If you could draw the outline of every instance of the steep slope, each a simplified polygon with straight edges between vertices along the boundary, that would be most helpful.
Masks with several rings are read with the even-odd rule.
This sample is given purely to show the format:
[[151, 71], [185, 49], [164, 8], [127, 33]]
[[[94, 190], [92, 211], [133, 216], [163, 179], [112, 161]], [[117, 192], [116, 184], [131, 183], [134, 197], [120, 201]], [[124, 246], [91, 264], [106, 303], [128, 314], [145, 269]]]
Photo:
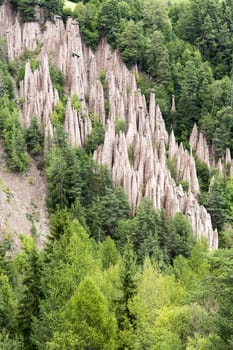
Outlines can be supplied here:
[[[174, 215], [178, 210], [187, 215], [197, 238], [203, 236], [207, 238], [210, 249], [216, 249], [218, 245], [218, 233], [212, 229], [210, 216], [204, 207], [199, 205], [197, 198], [199, 190], [194, 158], [183, 147], [176, 144], [173, 132], [169, 137], [159, 107], [156, 103], [154, 90], [151, 92], [149, 109], [147, 106], [145, 98], [137, 87], [135, 75], [128, 70], [121, 60], [117, 52], [112, 52], [109, 46], [103, 40], [95, 54], [83, 43], [79, 33], [78, 23], [69, 18], [65, 27], [60, 18], [56, 18], [54, 23], [48, 22], [42, 31], [39, 23], [26, 23], [21, 25], [18, 18], [14, 18], [7, 6], [3, 5], [0, 9], [0, 25], [3, 20], [6, 25], [0, 27], [2, 34], [6, 34], [8, 55], [10, 61], [20, 57], [25, 48], [33, 50], [42, 45], [39, 55], [41, 66], [33, 72], [30, 66], [30, 62], [26, 63], [25, 76], [20, 83], [20, 96], [23, 100], [23, 121], [25, 126], [29, 125], [30, 118], [36, 115], [45, 126], [46, 134], [53, 135], [53, 128], [50, 118], [51, 113], [59, 98], [57, 91], [53, 88], [49, 72], [49, 58], [63, 72], [66, 80], [66, 90], [69, 96], [65, 114], [65, 128], [68, 133], [70, 143], [74, 146], [84, 145], [86, 137], [92, 130], [91, 120], [87, 114], [91, 111], [97, 115], [106, 129], [104, 144], [97, 149], [94, 155], [97, 162], [108, 165], [111, 170], [115, 184], [122, 186], [127, 194], [133, 211], [144, 195], [151, 198], [155, 207], [159, 209], [165, 208], [168, 216]], [[178, 180], [188, 180], [190, 189], [185, 193], [181, 185], [177, 185], [166, 164], [168, 158], [176, 165]], [[79, 97], [81, 105], [79, 112], [72, 107], [71, 100], [76, 93]], [[121, 132], [116, 124], [120, 122], [126, 127]]]
[[8, 171], [5, 162], [6, 155], [4, 146], [0, 142], [0, 208], [1, 212], [0, 221], [0, 238], [2, 239], [5, 235], [9, 234], [12, 236], [15, 248], [20, 247], [20, 235], [23, 235], [31, 233], [38, 234], [38, 245], [41, 246], [48, 232], [48, 215], [45, 201], [46, 193], [46, 179], [40, 173], [40, 172], [32, 161], [31, 166], [29, 171], [23, 175], [21, 175], [14, 173]]

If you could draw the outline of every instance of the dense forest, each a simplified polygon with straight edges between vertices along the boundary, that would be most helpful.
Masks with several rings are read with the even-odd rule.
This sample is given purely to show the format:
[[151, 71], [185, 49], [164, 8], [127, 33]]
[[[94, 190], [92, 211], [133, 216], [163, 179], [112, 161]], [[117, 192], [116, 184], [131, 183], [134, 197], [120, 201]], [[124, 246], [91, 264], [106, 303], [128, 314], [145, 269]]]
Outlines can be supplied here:
[[[25, 72], [25, 63], [29, 59], [34, 70], [41, 64], [36, 58], [40, 48], [35, 51], [25, 50], [20, 59], [9, 61], [4, 48], [4, 37], [0, 40], [0, 135], [7, 151], [7, 166], [11, 171], [22, 173], [28, 169], [31, 157], [47, 176], [48, 186], [47, 205], [50, 215], [50, 233], [42, 250], [37, 247], [38, 233], [32, 221], [31, 236], [21, 237], [22, 249], [16, 253], [9, 235], [0, 243], [0, 350], [104, 350], [124, 349], [133, 350], [229, 350], [233, 348], [233, 286], [232, 282], [233, 258], [233, 181], [227, 170], [220, 176], [215, 169], [210, 170], [205, 163], [195, 159], [201, 189], [200, 200], [207, 208], [211, 215], [213, 227], [218, 229], [220, 236], [220, 250], [209, 252], [205, 239], [196, 243], [189, 220], [180, 213], [169, 219], [163, 210], [156, 211], [149, 199], [143, 198], [134, 216], [122, 187], [114, 187], [109, 169], [93, 161], [93, 151], [103, 142], [105, 130], [97, 118], [92, 114], [93, 129], [83, 148], [71, 148], [63, 127], [65, 104], [67, 100], [64, 75], [51, 63], [49, 68], [53, 85], [57, 88], [60, 99], [51, 117], [55, 133], [52, 139], [44, 140], [44, 128], [35, 116], [26, 130], [20, 123], [20, 110], [22, 104], [16, 92]], [[128, 67], [138, 66], [137, 83], [148, 100], [150, 89], [156, 90], [156, 101], [161, 107], [168, 129], [174, 128], [176, 139], [189, 148], [188, 139], [195, 121], [215, 150], [216, 160], [223, 156], [227, 146], [233, 151], [233, 87], [232, 53], [233, 45], [233, 0], [200, 0], [184, 1], [140, 0], [104, 0], [78, 1], [73, 10], [61, 1], [9, 0], [13, 10], [20, 13], [22, 22], [37, 20], [35, 5], [44, 10], [44, 20], [54, 20], [54, 15], [59, 15], [66, 22], [68, 15], [78, 19], [83, 39], [94, 51], [102, 37], [106, 38], [113, 49], [118, 49]], [[79, 96], [74, 96], [71, 105], [79, 111], [80, 105]], [[176, 111], [171, 113], [171, 95], [176, 97]]]

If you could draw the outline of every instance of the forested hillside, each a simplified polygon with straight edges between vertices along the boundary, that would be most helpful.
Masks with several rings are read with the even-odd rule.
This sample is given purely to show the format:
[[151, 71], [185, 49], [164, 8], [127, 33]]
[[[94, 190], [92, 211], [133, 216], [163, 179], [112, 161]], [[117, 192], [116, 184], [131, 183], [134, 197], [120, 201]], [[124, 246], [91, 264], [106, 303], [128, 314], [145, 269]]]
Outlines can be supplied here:
[[[233, 287], [232, 280], [233, 258], [233, 163], [231, 156], [233, 149], [233, 73], [232, 69], [233, 29], [233, 0], [198, 0], [186, 1], [138, 0], [90, 0], [73, 2], [34, 0], [0, 1], [0, 135], [1, 139], [0, 226], [2, 239], [0, 245], [0, 350], [7, 350], [196, 350], [231, 350], [233, 346]], [[17, 203], [18, 193], [4, 184], [3, 173], [25, 180], [25, 206], [30, 212], [20, 212]], [[26, 217], [31, 229], [23, 235], [8, 223], [14, 219], [13, 210]], [[40, 231], [42, 214], [38, 207], [46, 204], [49, 220], [47, 237]], [[34, 191], [30, 201], [30, 187], [47, 187], [45, 200], [43, 189], [36, 203], [32, 200], [38, 192]], [[30, 176], [36, 165], [36, 180]], [[22, 247], [16, 249], [16, 236]], [[9, 209], [6, 219], [3, 207]]]

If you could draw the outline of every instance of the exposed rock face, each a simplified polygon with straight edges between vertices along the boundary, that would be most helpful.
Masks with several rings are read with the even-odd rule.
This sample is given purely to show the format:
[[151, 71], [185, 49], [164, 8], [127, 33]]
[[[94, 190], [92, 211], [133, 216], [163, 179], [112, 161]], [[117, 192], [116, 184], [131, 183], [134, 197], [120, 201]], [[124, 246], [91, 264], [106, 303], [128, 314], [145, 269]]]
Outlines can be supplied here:
[[[52, 125], [49, 117], [59, 97], [57, 92], [52, 86], [49, 71], [48, 56], [63, 72], [66, 79], [66, 90], [69, 96], [65, 114], [65, 128], [68, 132], [70, 143], [74, 146], [83, 145], [92, 128], [88, 113], [91, 111], [96, 114], [106, 129], [104, 144], [97, 149], [94, 156], [97, 162], [108, 165], [112, 172], [114, 183], [123, 187], [134, 211], [144, 196], [150, 197], [156, 209], [165, 208], [169, 217], [179, 211], [187, 215], [191, 223], [197, 238], [203, 236], [207, 238], [210, 249], [216, 249], [218, 245], [218, 234], [212, 228], [210, 217], [205, 208], [199, 205], [196, 197], [199, 191], [194, 159], [183, 147], [176, 144], [173, 132], [169, 137], [159, 106], [155, 102], [155, 92], [151, 92], [149, 108], [147, 108], [145, 97], [137, 87], [135, 76], [127, 68], [120, 58], [118, 52], [112, 52], [109, 46], [102, 40], [95, 54], [82, 43], [78, 26], [70, 17], [65, 28], [60, 19], [56, 19], [55, 23], [46, 23], [46, 28], [42, 33], [38, 23], [28, 23], [20, 26], [18, 19], [13, 20], [9, 11], [7, 21], [8, 25], [7, 42], [9, 59], [13, 59], [20, 56], [25, 48], [35, 49], [39, 43], [43, 45], [40, 55], [41, 67], [34, 72], [31, 71], [30, 62], [26, 64], [25, 78], [20, 84], [20, 95], [25, 100], [23, 110], [24, 123], [27, 127], [33, 115], [37, 115], [46, 125], [47, 130], [52, 134]], [[189, 183], [189, 191], [185, 193], [181, 185], [177, 186], [166, 164], [168, 155], [176, 167], [179, 180], [186, 179]], [[71, 101], [74, 94], [80, 96], [81, 108], [78, 113], [72, 106]], [[116, 123], [119, 119], [125, 121], [126, 132], [116, 132]], [[7, 9], [3, 5], [0, 9], [0, 20]], [[198, 144], [198, 136], [194, 137], [193, 143]], [[175, 102], [173, 98], [173, 109], [175, 112]], [[109, 104], [109, 112], [105, 106]]]

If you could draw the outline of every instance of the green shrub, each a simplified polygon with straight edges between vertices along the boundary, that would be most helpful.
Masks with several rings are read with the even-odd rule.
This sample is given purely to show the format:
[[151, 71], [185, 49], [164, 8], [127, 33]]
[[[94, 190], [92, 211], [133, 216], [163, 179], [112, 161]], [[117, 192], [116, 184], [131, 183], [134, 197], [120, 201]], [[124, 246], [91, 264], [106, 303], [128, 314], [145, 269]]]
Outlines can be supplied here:
[[72, 105], [72, 109], [73, 108], [78, 112], [80, 112], [81, 108], [81, 105], [80, 100], [77, 94], [75, 94], [74, 96], [73, 94], [71, 105]]
[[172, 178], [176, 181], [177, 181], [177, 172], [175, 164], [173, 159], [172, 159], [168, 157], [166, 161], [166, 164], [171, 174]]
[[104, 128], [97, 119], [94, 119], [94, 121], [92, 117], [93, 127], [92, 132], [89, 134], [85, 142], [85, 147], [86, 151], [88, 154], [92, 153], [96, 150], [98, 146], [104, 143], [105, 132]]
[[63, 102], [59, 100], [54, 108], [54, 110], [52, 114], [51, 115], [51, 120], [54, 126], [60, 125], [63, 124], [65, 115], [65, 108]]
[[65, 80], [63, 72], [59, 69], [58, 70], [54, 64], [50, 62], [49, 67], [50, 77], [54, 88], [56, 88], [58, 92], [60, 99], [64, 101], [64, 97], [65, 93], [64, 90]]
[[[17, 75], [16, 80], [17, 87], [19, 88], [20, 82], [20, 81], [24, 79], [25, 73], [25, 69], [26, 63], [23, 63], [20, 68]], [[30, 64], [32, 72], [33, 72], [37, 69], [38, 69], [41, 63], [40, 61], [33, 58], [30, 59]]]
[[118, 133], [119, 135], [120, 131], [124, 133], [125, 133], [127, 129], [127, 125], [125, 120], [117, 118], [116, 117], [115, 123], [115, 127], [116, 133]]
[[28, 129], [26, 130], [25, 135], [26, 142], [28, 151], [33, 155], [37, 155], [41, 153], [43, 142], [43, 135], [41, 126], [39, 124], [37, 117], [33, 117], [30, 122], [30, 125]]
[[181, 186], [182, 185], [184, 192], [186, 192], [187, 193], [189, 189], [189, 182], [186, 180], [184, 179], [180, 181]]

